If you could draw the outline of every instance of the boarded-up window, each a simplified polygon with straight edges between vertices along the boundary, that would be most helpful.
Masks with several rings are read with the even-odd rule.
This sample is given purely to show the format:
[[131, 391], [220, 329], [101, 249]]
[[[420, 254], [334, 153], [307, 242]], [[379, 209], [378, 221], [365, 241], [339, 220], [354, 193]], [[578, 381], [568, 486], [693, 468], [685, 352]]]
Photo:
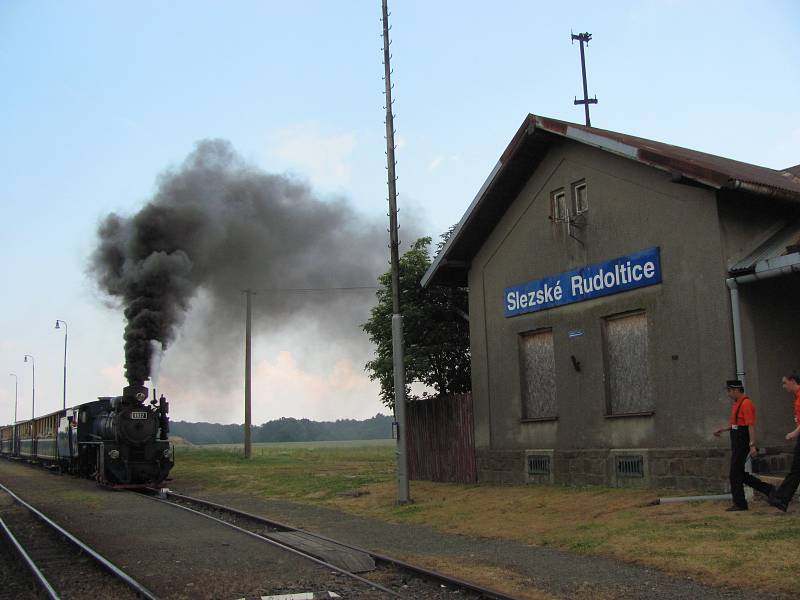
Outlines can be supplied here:
[[557, 417], [555, 365], [553, 341], [553, 335], [551, 330], [545, 330], [520, 335], [520, 356], [522, 411], [524, 419], [549, 418]]
[[605, 351], [607, 410], [610, 415], [651, 412], [655, 409], [649, 369], [647, 316], [643, 311], [605, 319]]

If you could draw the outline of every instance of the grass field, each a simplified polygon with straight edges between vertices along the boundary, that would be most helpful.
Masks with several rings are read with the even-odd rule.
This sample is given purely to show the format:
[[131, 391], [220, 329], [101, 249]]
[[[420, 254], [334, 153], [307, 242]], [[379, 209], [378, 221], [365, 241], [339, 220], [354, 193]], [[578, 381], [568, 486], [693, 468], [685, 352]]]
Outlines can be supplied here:
[[311, 501], [329, 501], [341, 494], [363, 490], [367, 485], [389, 481], [393, 478], [395, 444], [393, 440], [367, 440], [352, 442], [309, 442], [253, 444], [251, 461], [244, 460], [242, 445], [219, 445], [176, 447], [176, 465], [171, 475], [176, 482], [186, 481], [209, 490], [262, 495], [266, 497]]
[[427, 525], [446, 532], [503, 539], [637, 562], [682, 575], [691, 575], [711, 583], [753, 587], [782, 593], [796, 593], [800, 561], [800, 516], [797, 507], [782, 515], [762, 502], [753, 502], [748, 513], [724, 513], [725, 503], [713, 502], [649, 506], [660, 492], [599, 488], [570, 488], [555, 486], [500, 487], [412, 482], [413, 505], [395, 505], [394, 446], [391, 440], [368, 442], [257, 445], [252, 461], [245, 461], [238, 452], [218, 447], [179, 448], [173, 473], [176, 489], [186, 486], [215, 492], [248, 494], [327, 505], [346, 511], [398, 523]]

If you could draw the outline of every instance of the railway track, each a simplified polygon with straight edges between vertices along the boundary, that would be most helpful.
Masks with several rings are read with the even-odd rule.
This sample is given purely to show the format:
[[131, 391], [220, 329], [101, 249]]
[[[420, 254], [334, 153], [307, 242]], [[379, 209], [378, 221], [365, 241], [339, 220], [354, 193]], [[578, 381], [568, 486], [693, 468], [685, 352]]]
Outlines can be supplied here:
[[[334, 570], [368, 583], [385, 594], [395, 597], [424, 600], [515, 600], [514, 598], [498, 591], [486, 588], [396, 559], [303, 530], [231, 507], [169, 491], [147, 490], [148, 497], [159, 502], [166, 503], [216, 521], [261, 539], [270, 544], [281, 546], [292, 552], [303, 555]], [[321, 554], [312, 549], [316, 547], [330, 548], [336, 546], [369, 556], [374, 562], [374, 569], [356, 574], [345, 565], [338, 566], [319, 558]], [[300, 540], [301, 544], [293, 543], [291, 539]]]
[[[65, 530], [41, 512], [26, 502], [5, 486], [0, 483], [0, 535], [6, 543], [4, 559], [15, 557], [19, 565], [10, 564], [4, 560], [4, 567], [12, 579], [0, 586], [0, 600], [16, 598], [47, 598], [53, 600], [63, 599], [112, 598], [123, 600], [141, 598], [148, 600], [159, 600], [154, 594], [83, 542]], [[31, 574], [27, 578], [23, 572]]]

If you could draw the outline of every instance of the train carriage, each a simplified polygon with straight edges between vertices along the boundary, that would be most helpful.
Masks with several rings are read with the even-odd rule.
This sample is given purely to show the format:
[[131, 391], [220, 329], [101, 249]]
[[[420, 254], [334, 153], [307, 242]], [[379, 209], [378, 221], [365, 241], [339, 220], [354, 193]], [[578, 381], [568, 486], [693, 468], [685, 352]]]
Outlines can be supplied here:
[[18, 443], [17, 451], [15, 455], [32, 460], [36, 459], [35, 419], [29, 421], [19, 422], [15, 424], [16, 436]]
[[58, 455], [56, 445], [56, 430], [59, 413], [53, 413], [35, 419], [34, 427], [35, 447], [35, 457], [40, 460], [58, 462]]
[[14, 451], [14, 427], [12, 424], [7, 426], [0, 426], [0, 454], [5, 455], [11, 455]]

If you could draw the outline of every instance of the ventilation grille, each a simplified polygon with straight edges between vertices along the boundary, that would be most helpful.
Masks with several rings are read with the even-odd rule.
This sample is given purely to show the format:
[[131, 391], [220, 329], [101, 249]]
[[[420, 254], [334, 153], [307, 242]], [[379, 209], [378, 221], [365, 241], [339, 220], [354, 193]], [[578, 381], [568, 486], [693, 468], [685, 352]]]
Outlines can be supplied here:
[[528, 455], [528, 475], [550, 475], [550, 456], [546, 455]]
[[628, 455], [624, 456], [616, 456], [616, 473], [617, 477], [628, 478], [640, 478], [644, 477], [644, 460], [642, 455]]

